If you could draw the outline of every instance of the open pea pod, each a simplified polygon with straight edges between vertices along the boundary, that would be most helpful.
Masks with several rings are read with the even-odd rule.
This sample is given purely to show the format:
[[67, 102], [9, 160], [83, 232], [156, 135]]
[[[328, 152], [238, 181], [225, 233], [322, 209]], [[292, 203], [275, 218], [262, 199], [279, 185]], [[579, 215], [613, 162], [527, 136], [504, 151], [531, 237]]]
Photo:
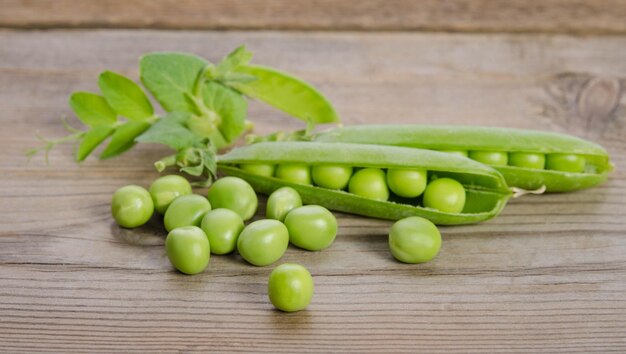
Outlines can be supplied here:
[[[490, 167], [465, 158], [429, 150], [362, 144], [333, 144], [310, 142], [263, 142], [238, 148], [218, 157], [218, 169], [225, 174], [242, 178], [249, 182], [257, 192], [268, 194], [283, 186], [290, 186], [299, 192], [304, 203], [321, 205], [333, 210], [385, 219], [396, 220], [410, 216], [421, 216], [441, 225], [469, 224], [487, 220], [497, 215], [504, 207], [511, 194], [501, 174]], [[427, 171], [431, 179], [446, 177], [454, 179], [464, 186], [466, 193], [466, 203], [461, 213], [450, 213], [420, 206], [416, 199], [412, 200], [397, 198], [387, 201], [373, 200], [340, 190], [333, 190], [311, 185], [291, 183], [272, 176], [259, 176], [243, 170], [239, 167], [246, 164], [267, 164], [275, 165], [292, 163], [311, 165], [337, 165], [364, 168], [370, 167], [383, 169], [394, 168], [419, 168]]]
[[530, 190], [544, 187], [549, 192], [565, 192], [588, 188], [604, 182], [613, 168], [606, 150], [597, 144], [573, 136], [556, 133], [517, 129], [467, 126], [399, 125], [360, 125], [339, 128], [318, 134], [313, 140], [320, 142], [331, 142], [375, 144], [447, 151], [473, 151], [502, 152], [511, 156], [516, 153], [542, 154], [547, 161], [553, 156], [564, 155], [574, 156], [582, 161], [581, 170], [576, 172], [550, 169], [549, 161], [542, 167], [531, 168], [512, 165], [510, 158], [507, 165], [490, 165], [501, 172], [509, 186]]

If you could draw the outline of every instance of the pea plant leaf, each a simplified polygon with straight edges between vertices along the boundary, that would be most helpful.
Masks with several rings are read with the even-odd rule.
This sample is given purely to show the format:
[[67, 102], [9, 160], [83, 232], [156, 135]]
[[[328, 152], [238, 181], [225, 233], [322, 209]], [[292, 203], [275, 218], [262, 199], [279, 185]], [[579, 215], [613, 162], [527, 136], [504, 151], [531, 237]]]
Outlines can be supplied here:
[[[204, 102], [207, 108], [215, 112], [218, 116], [219, 123], [217, 128], [224, 141], [227, 145], [231, 143], [245, 130], [245, 120], [247, 116], [247, 102], [243, 96], [234, 90], [216, 82], [211, 81], [204, 86], [202, 92]], [[213, 143], [219, 143], [219, 140]]]
[[105, 149], [100, 155], [100, 159], [106, 159], [117, 156], [133, 147], [135, 143], [135, 138], [144, 132], [150, 127], [150, 123], [139, 121], [129, 121], [118, 127], [113, 134], [109, 143]]
[[78, 162], [82, 161], [91, 154], [92, 151], [114, 132], [114, 128], [110, 126], [94, 126], [85, 134], [80, 143], [76, 152], [76, 156], [75, 157]]
[[215, 149], [214, 145], [210, 144], [204, 151], [203, 149], [202, 157], [205, 168], [207, 171], [207, 176], [208, 178], [207, 180], [210, 184], [211, 180], [218, 178], [217, 177], [217, 152]]
[[217, 71], [218, 75], [226, 74], [244, 65], [247, 65], [251, 60], [253, 56], [253, 53], [245, 48], [245, 46], [240, 46], [233, 51], [224, 58], [217, 66]]
[[[194, 182], [193, 185], [200, 187], [208, 187], [217, 176], [217, 152], [214, 145], [210, 142], [204, 146], [184, 151], [189, 155], [193, 155], [192, 159], [184, 158], [186, 159], [179, 160], [180, 171], [195, 176], [207, 175], [205, 181]], [[194, 163], [189, 163], [190, 160], [194, 160]], [[199, 160], [195, 159], [199, 156]]]
[[[144, 55], [140, 60], [140, 78], [145, 88], [168, 114], [158, 117], [150, 100], [142, 88], [131, 79], [111, 71], [104, 71], [99, 77], [98, 83], [102, 95], [85, 92], [76, 92], [69, 98], [69, 104], [78, 117], [89, 129], [84, 131], [67, 126], [71, 134], [56, 140], [42, 139], [43, 147], [28, 150], [29, 157], [41, 150], [47, 152], [58, 144], [71, 141], [80, 141], [75, 157], [77, 161], [82, 161], [109, 138], [108, 144], [100, 155], [100, 159], [107, 159], [118, 155], [133, 147], [137, 142], [160, 143], [176, 150], [175, 154], [163, 158], [156, 162], [157, 169], [161, 170], [169, 166], [176, 166], [193, 175], [207, 175], [206, 185], [215, 177], [217, 149], [229, 146], [246, 130], [248, 103], [247, 98], [257, 99], [311, 124], [339, 122], [339, 117], [328, 100], [312, 86], [297, 78], [280, 71], [260, 66], [250, 65], [253, 54], [242, 45], [230, 53], [215, 65], [208, 61], [192, 54], [171, 52], [157, 52]], [[307, 129], [303, 134], [276, 134], [274, 140], [291, 139], [304, 139], [308, 137]], [[129, 121], [119, 121], [118, 116], [124, 117]]]
[[81, 122], [88, 126], [109, 126], [114, 124], [117, 119], [117, 115], [107, 102], [103, 96], [88, 92], [74, 92], [70, 97], [69, 104], [76, 115]]
[[246, 82], [233, 82], [228, 84], [233, 88], [249, 97], [257, 99], [304, 121], [310, 121], [316, 124], [339, 122], [340, 118], [331, 103], [314, 87], [302, 80], [288, 74], [271, 68], [254, 65], [245, 65], [237, 68], [236, 73], [254, 76], [257, 80]]
[[202, 163], [197, 165], [191, 166], [186, 166], [181, 168], [180, 171], [189, 174], [193, 176], [201, 176], [204, 171], [204, 163]]
[[119, 74], [109, 71], [105, 71], [99, 76], [98, 84], [102, 92], [104, 97], [108, 103], [116, 112], [130, 120], [137, 121], [145, 120], [151, 118], [154, 114], [153, 107], [148, 98], [140, 87], [133, 81]]
[[210, 66], [205, 68], [203, 72], [203, 80], [216, 81], [228, 86], [231, 83], [247, 83], [256, 80], [255, 76], [235, 72], [236, 69], [249, 63], [252, 58], [253, 54], [244, 47], [246, 46], [240, 46], [228, 55], [216, 66]]
[[197, 113], [198, 109], [191, 99], [194, 95], [194, 87], [198, 77], [206, 66], [210, 64], [208, 61], [190, 54], [167, 52], [158, 52], [145, 55], [140, 59], [140, 74], [142, 83], [167, 112], [178, 111]]
[[199, 136], [191, 131], [185, 125], [191, 114], [183, 112], [172, 112], [163, 117], [142, 134], [134, 140], [138, 142], [155, 143], [163, 144], [168, 146], [175, 150], [180, 150], [184, 148], [200, 145], [203, 139]]

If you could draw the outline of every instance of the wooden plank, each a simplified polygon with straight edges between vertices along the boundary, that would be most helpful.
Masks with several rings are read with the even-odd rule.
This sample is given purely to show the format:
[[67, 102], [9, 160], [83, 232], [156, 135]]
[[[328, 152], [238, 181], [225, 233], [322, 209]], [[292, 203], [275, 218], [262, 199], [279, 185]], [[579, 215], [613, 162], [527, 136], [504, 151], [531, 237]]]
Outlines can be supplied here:
[[[6, 128], [0, 131], [0, 349], [9, 352], [142, 352], [151, 351], [358, 352], [422, 351], [433, 352], [626, 352], [626, 199], [626, 113], [622, 91], [626, 69], [626, 38], [519, 35], [454, 35], [450, 34], [109, 31], [62, 31], [28, 32], [0, 30], [0, 118]], [[53, 138], [64, 134], [58, 118], [70, 114], [66, 99], [73, 90], [97, 90], [96, 77], [105, 67], [137, 78], [137, 57], [151, 50], [191, 51], [215, 61], [242, 42], [256, 53], [255, 61], [291, 71], [319, 86], [336, 105], [346, 123], [403, 122], [495, 125], [569, 132], [595, 140], [608, 148], [618, 168], [605, 185], [579, 193], [530, 196], [512, 201], [498, 218], [478, 225], [442, 228], [444, 240], [441, 254], [433, 262], [417, 266], [396, 263], [390, 256], [385, 236], [391, 223], [337, 213], [341, 232], [331, 248], [314, 254], [291, 247], [281, 261], [302, 263], [314, 273], [317, 291], [309, 310], [289, 315], [273, 311], [264, 291], [270, 269], [247, 266], [237, 255], [212, 257], [208, 270], [191, 278], [172, 271], [162, 247], [165, 233], [158, 218], [136, 231], [118, 229], [109, 216], [109, 198], [115, 189], [130, 182], [147, 186], [157, 175], [150, 163], [168, 152], [163, 147], [141, 146], [122, 157], [101, 163], [90, 159], [78, 167], [72, 160], [70, 145], [52, 151], [50, 167], [39, 158], [27, 165], [21, 152], [37, 143], [34, 131]], [[255, 103], [249, 112], [260, 133], [302, 127], [301, 123]], [[256, 219], [265, 212], [263, 196]]]
[[495, 32], [602, 33], [626, 33], [626, 1], [622, 0], [422, 0], [366, 0], [362, 1], [336, 0], [218, 0], [211, 1], [195, 0], [178, 1], [172, 0], [113, 0], [91, 1], [69, 0], [0, 0], [0, 26], [15, 28], [120, 28], [201, 29], [269, 29], [292, 30], [354, 30]]

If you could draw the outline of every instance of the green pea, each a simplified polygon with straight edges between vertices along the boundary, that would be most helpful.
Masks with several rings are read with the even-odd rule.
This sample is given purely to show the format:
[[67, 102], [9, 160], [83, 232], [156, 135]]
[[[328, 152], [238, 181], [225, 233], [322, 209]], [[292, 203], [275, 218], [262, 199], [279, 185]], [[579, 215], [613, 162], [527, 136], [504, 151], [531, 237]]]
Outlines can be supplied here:
[[269, 177], [273, 177], [276, 170], [275, 165], [269, 164], [251, 163], [247, 163], [249, 164], [244, 164], [240, 165], [241, 169], [252, 174], [262, 176]]
[[548, 170], [552, 170], [568, 172], [579, 173], [584, 171], [586, 162], [584, 157], [579, 155], [573, 154], [548, 154], [546, 160], [546, 167]]
[[285, 220], [285, 225], [289, 232], [289, 239], [292, 244], [300, 248], [312, 251], [318, 251], [329, 247], [335, 239], [337, 232], [337, 221], [333, 214], [326, 208], [316, 205], [307, 205], [295, 209], [289, 212]]
[[165, 241], [166, 253], [172, 265], [181, 272], [190, 275], [200, 273], [207, 267], [210, 257], [210, 244], [204, 232], [198, 226], [185, 226], [176, 228], [170, 231]]
[[257, 266], [265, 266], [273, 263], [282, 257], [288, 246], [289, 240], [289, 236], [287, 228], [282, 222], [276, 220], [266, 219], [253, 222], [246, 226], [240, 234], [237, 243], [237, 248], [242, 258], [251, 264]]
[[503, 166], [507, 165], [508, 161], [508, 155], [506, 152], [492, 151], [469, 151], [469, 158], [487, 165], [496, 166]]
[[546, 159], [544, 154], [540, 153], [513, 152], [512, 152], [509, 155], [509, 165], [517, 167], [533, 169], [544, 169]]
[[176, 228], [186, 226], [200, 226], [203, 216], [211, 210], [211, 203], [203, 196], [195, 194], [191, 194], [178, 197], [173, 201], [167, 209], [164, 216], [164, 224], [167, 231], [171, 231]]
[[423, 193], [426, 187], [427, 181], [427, 172], [422, 169], [404, 169], [390, 168], [387, 172], [387, 183], [391, 191], [400, 197], [411, 198], [417, 197]]
[[302, 206], [302, 201], [298, 192], [290, 187], [282, 187], [271, 193], [267, 201], [266, 212], [266, 217], [269, 219], [273, 219], [283, 221], [289, 212], [294, 209]]
[[381, 169], [373, 168], [364, 168], [355, 173], [350, 180], [348, 189], [350, 193], [367, 198], [384, 201], [388, 200], [389, 196], [389, 191], [386, 182], [385, 174]]
[[448, 153], [459, 156], [468, 158], [468, 151], [464, 150], [439, 150], [437, 151]]
[[441, 236], [439, 231], [435, 225], [427, 219], [420, 217], [409, 217], [398, 221], [393, 225], [389, 234], [389, 245], [391, 253], [398, 261], [406, 263], [423, 263], [432, 260], [439, 252], [441, 245]]
[[465, 188], [457, 181], [449, 178], [440, 178], [429, 183], [424, 193], [423, 200], [424, 207], [432, 208], [443, 212], [452, 213], [461, 213], [464, 207], [466, 198]]
[[247, 182], [240, 178], [236, 177], [225, 177], [216, 181], [211, 187], [208, 192], [208, 198], [214, 208], [225, 208], [234, 211], [240, 215], [243, 220], [249, 220], [256, 212], [258, 205], [257, 195], [253, 189]]
[[135, 185], [130, 185], [119, 188], [112, 197], [111, 208], [112, 216], [119, 225], [123, 227], [130, 228], [138, 227], [146, 223], [151, 217], [154, 211], [154, 205], [149, 192], [142, 187]]
[[314, 293], [314, 283], [310, 273], [306, 268], [298, 264], [284, 263], [275, 268], [270, 274], [268, 282], [268, 296], [271, 302], [277, 309], [287, 312], [293, 312], [303, 310], [309, 305]]
[[315, 185], [325, 188], [340, 190], [346, 188], [352, 175], [353, 169], [351, 166], [334, 165], [316, 165], [312, 167], [312, 178]]
[[293, 183], [300, 184], [311, 185], [311, 170], [309, 166], [304, 164], [282, 164], [277, 166], [276, 173], [276, 177], [285, 181]]
[[156, 211], [160, 214], [164, 214], [166, 210], [173, 200], [182, 195], [188, 195], [192, 193], [192, 189], [190, 183], [183, 177], [176, 175], [168, 175], [156, 179], [151, 185], [149, 189]]
[[244, 227], [244, 223], [241, 217], [235, 212], [231, 210], [223, 208], [219, 208], [208, 212], [203, 218], [201, 224], [201, 228], [205, 233], [211, 246], [211, 253], [221, 255], [231, 253], [236, 247], [238, 237]]

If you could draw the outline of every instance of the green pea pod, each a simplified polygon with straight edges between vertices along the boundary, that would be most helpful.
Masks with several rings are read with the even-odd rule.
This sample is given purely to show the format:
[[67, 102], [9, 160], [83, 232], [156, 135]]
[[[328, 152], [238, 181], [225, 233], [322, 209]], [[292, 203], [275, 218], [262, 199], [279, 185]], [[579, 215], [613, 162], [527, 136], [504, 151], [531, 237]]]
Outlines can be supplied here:
[[492, 167], [501, 172], [509, 186], [532, 190], [544, 187], [549, 192], [565, 192], [588, 188], [604, 182], [613, 168], [606, 150], [597, 144], [572, 136], [563, 134], [519, 129], [461, 126], [401, 125], [361, 125], [334, 129], [317, 135], [314, 140], [320, 142], [331, 142], [376, 144], [438, 150], [489, 151], [511, 153], [515, 152], [549, 154], [574, 154], [584, 157], [586, 162], [585, 169], [581, 172], [567, 172], [554, 170], [526, 168], [508, 165]]
[[[318, 204], [334, 210], [385, 219], [396, 220], [410, 216], [421, 216], [441, 225], [469, 224], [487, 220], [497, 215], [505, 205], [511, 194], [501, 174], [492, 168], [469, 159], [435, 151], [397, 147], [360, 144], [331, 144], [311, 142], [263, 142], [238, 148], [218, 157], [218, 168], [225, 174], [240, 177], [249, 182], [257, 192], [268, 194], [283, 186], [290, 186], [299, 192], [305, 204]], [[431, 177], [448, 177], [459, 181], [466, 188], [466, 202], [462, 213], [448, 213], [411, 204], [406, 200], [380, 201], [366, 198], [343, 191], [326, 189], [315, 186], [292, 183], [273, 177], [260, 176], [241, 170], [238, 166], [249, 163], [273, 164], [296, 163], [312, 165], [344, 165], [356, 167], [395, 168], [418, 168], [428, 170]]]

